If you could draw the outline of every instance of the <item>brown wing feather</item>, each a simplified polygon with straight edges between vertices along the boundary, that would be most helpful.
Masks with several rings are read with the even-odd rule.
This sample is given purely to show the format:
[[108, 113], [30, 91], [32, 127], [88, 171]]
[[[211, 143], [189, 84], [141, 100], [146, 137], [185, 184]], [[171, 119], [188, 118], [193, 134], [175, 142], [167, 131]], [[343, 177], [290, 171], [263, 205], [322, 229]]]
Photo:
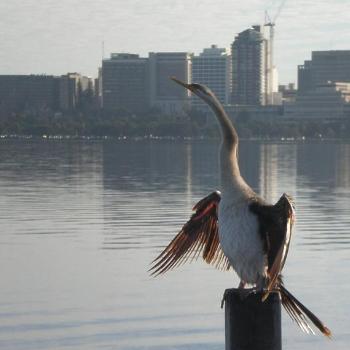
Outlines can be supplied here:
[[276, 281], [282, 270], [288, 253], [294, 220], [294, 206], [291, 198], [284, 193], [275, 205], [267, 205], [257, 198], [251, 205], [251, 209], [257, 216], [259, 221], [261, 237], [264, 243], [264, 247], [267, 258], [267, 272], [268, 278], [266, 287], [267, 291], [262, 299], [265, 300], [271, 290], [275, 287]]
[[153, 265], [150, 270], [152, 275], [158, 275], [163, 273], [186, 262], [191, 258], [191, 261], [198, 258], [201, 253], [204, 260], [209, 264], [213, 264], [218, 268], [227, 269], [231, 266], [221, 250], [218, 233], [218, 220], [217, 218], [218, 204], [220, 200], [220, 192], [213, 192], [195, 205], [193, 209], [195, 212], [187, 223], [183, 226], [181, 230], [169, 244], [153, 262]]
[[268, 268], [268, 280], [267, 291], [264, 295], [263, 300], [265, 300], [269, 294], [270, 291], [274, 289], [279, 276], [284, 266], [288, 254], [295, 216], [294, 211], [294, 205], [291, 198], [287, 195], [283, 194], [279, 201], [274, 205], [272, 211], [274, 219], [274, 224], [268, 232], [269, 240], [271, 249], [268, 253], [268, 259], [269, 263]]

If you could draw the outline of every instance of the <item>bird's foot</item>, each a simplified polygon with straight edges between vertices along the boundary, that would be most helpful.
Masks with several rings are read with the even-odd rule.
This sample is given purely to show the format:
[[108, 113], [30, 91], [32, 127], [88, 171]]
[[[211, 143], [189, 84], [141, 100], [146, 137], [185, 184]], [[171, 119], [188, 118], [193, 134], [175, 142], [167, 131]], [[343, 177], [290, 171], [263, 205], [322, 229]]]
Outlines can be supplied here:
[[248, 296], [252, 294], [256, 294], [258, 292], [258, 288], [256, 287], [251, 288], [249, 289], [245, 289], [245, 287], [247, 284], [248, 283], [243, 280], [241, 280], [239, 284], [238, 289], [239, 296], [241, 300], [245, 300]]
[[[247, 289], [244, 287], [248, 284], [246, 282], [242, 281], [241, 281], [237, 289], [237, 290], [240, 300], [244, 300], [252, 294], [255, 294], [261, 291], [262, 290], [256, 287], [255, 287]], [[221, 302], [221, 308], [223, 308], [226, 298], [229, 292], [229, 290], [225, 290]]]
[[239, 292], [238, 290], [240, 300], [242, 301], [249, 297], [252, 294], [256, 294], [257, 292], [258, 291], [254, 288], [249, 288], [251, 289], [239, 289]]
[[244, 289], [246, 285], [246, 282], [243, 280], [241, 280], [238, 286], [238, 289]]

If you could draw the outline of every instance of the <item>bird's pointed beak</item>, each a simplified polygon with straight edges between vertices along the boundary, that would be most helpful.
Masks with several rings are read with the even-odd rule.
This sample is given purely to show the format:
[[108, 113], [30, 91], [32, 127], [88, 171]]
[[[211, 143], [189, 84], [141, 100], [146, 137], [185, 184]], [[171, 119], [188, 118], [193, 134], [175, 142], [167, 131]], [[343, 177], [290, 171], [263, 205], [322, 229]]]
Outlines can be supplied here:
[[191, 91], [193, 91], [192, 86], [189, 84], [183, 82], [174, 77], [170, 77], [170, 79], [171, 79], [177, 83], [178, 84], [182, 86]]

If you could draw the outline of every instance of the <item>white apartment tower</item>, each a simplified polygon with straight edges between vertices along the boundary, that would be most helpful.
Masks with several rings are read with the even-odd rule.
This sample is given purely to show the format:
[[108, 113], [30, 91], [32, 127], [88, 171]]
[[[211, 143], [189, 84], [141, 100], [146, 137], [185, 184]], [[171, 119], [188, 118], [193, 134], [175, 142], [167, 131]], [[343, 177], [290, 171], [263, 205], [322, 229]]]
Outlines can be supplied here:
[[278, 85], [276, 68], [273, 65], [273, 35], [271, 35], [273, 27], [268, 28], [265, 26], [256, 25], [238, 34], [232, 44], [232, 104], [245, 105], [272, 105], [277, 98]]
[[[213, 45], [209, 48], [205, 48], [198, 56], [193, 56], [192, 61], [192, 81], [195, 83], [200, 83], [208, 86], [213, 91], [222, 104], [228, 104], [231, 96], [232, 86], [232, 82], [231, 78], [232, 74], [232, 61], [230, 53], [226, 48], [219, 48], [215, 45]], [[207, 105], [203, 103], [200, 99], [193, 97], [191, 103], [194, 108], [207, 108]]]

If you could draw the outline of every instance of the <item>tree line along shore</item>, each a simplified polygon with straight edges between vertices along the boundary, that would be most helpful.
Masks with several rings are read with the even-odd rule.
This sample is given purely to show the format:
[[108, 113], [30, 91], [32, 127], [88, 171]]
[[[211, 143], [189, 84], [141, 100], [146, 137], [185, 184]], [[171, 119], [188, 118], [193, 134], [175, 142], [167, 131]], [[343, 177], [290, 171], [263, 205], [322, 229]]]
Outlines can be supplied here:
[[[7, 135], [33, 136], [52, 135], [105, 137], [143, 137], [152, 135], [154, 137], [181, 137], [204, 138], [219, 138], [219, 131], [213, 118], [192, 110], [184, 116], [175, 116], [163, 115], [155, 110], [148, 111], [141, 115], [132, 115], [121, 111], [113, 113], [104, 113], [98, 110], [67, 113], [51, 113], [47, 112], [37, 113], [26, 112], [9, 114], [0, 118], [0, 135]], [[247, 139], [255, 138], [268, 139], [293, 138], [297, 139], [304, 138], [350, 139], [350, 120], [334, 121], [288, 121], [276, 118], [263, 120], [237, 117], [234, 122], [240, 137]]]

